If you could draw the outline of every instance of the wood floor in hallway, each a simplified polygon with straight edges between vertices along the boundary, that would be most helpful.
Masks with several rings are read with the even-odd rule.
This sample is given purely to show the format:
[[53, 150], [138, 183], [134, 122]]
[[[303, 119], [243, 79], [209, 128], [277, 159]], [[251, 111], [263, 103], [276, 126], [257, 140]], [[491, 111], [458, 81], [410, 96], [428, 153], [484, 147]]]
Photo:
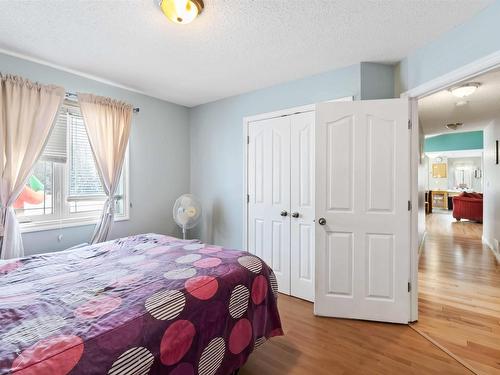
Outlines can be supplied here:
[[416, 328], [424, 332], [441, 345], [466, 362], [479, 374], [500, 374], [500, 266], [491, 251], [483, 245], [481, 240], [482, 228], [481, 224], [466, 221], [456, 222], [449, 213], [434, 213], [427, 216], [427, 234], [419, 263], [419, 321], [415, 324]]

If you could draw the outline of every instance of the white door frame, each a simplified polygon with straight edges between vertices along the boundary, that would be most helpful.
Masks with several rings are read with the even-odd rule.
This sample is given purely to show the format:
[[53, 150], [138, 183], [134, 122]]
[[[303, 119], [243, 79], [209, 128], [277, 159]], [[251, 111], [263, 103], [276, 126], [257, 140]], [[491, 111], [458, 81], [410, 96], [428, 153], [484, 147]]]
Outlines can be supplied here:
[[[243, 136], [242, 143], [244, 151], [243, 166], [243, 229], [243, 250], [248, 251], [248, 204], [247, 200], [248, 192], [247, 180], [248, 174], [248, 131], [249, 123], [257, 121], [292, 115], [295, 114], [309, 112], [314, 112], [317, 104], [309, 104], [266, 113], [249, 116], [243, 118]], [[326, 101], [326, 102], [341, 101], [350, 101], [354, 100], [354, 96], [348, 96]]]
[[418, 119], [418, 110], [417, 101], [424, 97], [447, 88], [462, 81], [465, 81], [494, 69], [500, 67], [500, 51], [485, 56], [470, 63], [424, 83], [401, 94], [401, 97], [408, 97], [410, 104], [410, 115], [413, 125], [411, 131], [411, 196], [412, 202], [411, 227], [411, 241], [410, 272], [412, 289], [410, 299], [411, 303], [410, 314], [410, 321], [414, 321], [418, 320], [418, 266], [419, 256], [418, 251], [419, 247], [418, 238], [418, 184], [419, 142], [419, 124], [413, 120]]

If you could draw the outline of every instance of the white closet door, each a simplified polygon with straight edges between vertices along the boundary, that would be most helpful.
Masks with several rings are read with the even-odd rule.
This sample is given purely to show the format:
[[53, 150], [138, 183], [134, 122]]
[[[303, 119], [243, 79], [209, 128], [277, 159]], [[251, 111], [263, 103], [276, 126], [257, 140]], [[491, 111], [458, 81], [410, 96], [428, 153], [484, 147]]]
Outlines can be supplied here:
[[248, 132], [249, 136], [248, 155], [248, 192], [249, 196], [248, 211], [248, 251], [262, 258], [275, 272], [280, 292], [290, 294], [290, 135], [290, 120], [288, 116], [272, 119], [250, 122]]
[[315, 227], [314, 223], [315, 215], [315, 202], [314, 198], [315, 190], [314, 158], [315, 138], [315, 112], [307, 112], [290, 116], [291, 124], [291, 215], [291, 295], [314, 302], [314, 271]]
[[410, 316], [410, 295], [408, 291], [410, 248], [410, 213], [407, 208], [410, 197], [410, 155], [408, 121], [408, 101], [404, 99], [393, 99], [337, 103], [324, 103], [317, 106], [316, 117], [316, 270], [315, 313], [319, 315], [402, 323], [408, 323]]

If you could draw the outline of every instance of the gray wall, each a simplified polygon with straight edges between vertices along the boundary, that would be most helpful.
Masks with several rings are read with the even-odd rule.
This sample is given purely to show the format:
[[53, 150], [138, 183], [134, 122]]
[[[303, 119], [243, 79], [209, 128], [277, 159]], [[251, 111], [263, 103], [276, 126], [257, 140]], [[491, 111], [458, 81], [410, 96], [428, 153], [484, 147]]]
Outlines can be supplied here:
[[[46, 66], [2, 54], [0, 54], [0, 72], [5, 73], [17, 74], [36, 81], [64, 86], [67, 91], [78, 92], [87, 92], [107, 96], [126, 101], [140, 108], [140, 112], [134, 115], [130, 140], [130, 200], [133, 206], [130, 210], [130, 220], [115, 223], [110, 235], [113, 238], [139, 233], [154, 232], [179, 235], [178, 229], [172, 219], [171, 209], [176, 198], [189, 190], [190, 146], [188, 116], [188, 108], [108, 85]], [[62, 229], [27, 233], [23, 234], [26, 255], [36, 253], [64, 249], [79, 243], [89, 241], [94, 226], [81, 226]], [[63, 235], [62, 241], [58, 241], [59, 234]]]
[[484, 129], [484, 193], [483, 216], [483, 237], [485, 241], [495, 252], [499, 260], [500, 258], [500, 251], [498, 243], [500, 240], [500, 165], [496, 165], [496, 141], [500, 139], [500, 119], [498, 119]]

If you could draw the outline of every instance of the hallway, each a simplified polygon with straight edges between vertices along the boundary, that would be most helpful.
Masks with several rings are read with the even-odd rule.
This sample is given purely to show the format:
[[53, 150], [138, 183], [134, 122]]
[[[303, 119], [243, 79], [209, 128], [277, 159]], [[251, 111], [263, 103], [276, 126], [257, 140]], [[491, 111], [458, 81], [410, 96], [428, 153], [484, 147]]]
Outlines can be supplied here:
[[500, 374], [500, 266], [491, 251], [481, 243], [482, 228], [481, 224], [466, 221], [456, 222], [449, 213], [436, 213], [427, 216], [427, 234], [419, 263], [419, 321], [412, 326], [419, 331], [430, 337], [479, 374]]

